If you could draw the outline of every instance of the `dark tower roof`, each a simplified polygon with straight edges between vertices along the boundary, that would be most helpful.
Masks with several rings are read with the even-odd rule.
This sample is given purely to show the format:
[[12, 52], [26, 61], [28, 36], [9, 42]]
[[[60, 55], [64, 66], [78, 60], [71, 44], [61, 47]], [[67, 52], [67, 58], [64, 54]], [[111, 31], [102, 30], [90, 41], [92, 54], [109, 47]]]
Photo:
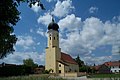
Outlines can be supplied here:
[[52, 17], [52, 21], [48, 26], [48, 30], [50, 30], [50, 29], [58, 31], [59, 27], [57, 23], [55, 23], [53, 18]]

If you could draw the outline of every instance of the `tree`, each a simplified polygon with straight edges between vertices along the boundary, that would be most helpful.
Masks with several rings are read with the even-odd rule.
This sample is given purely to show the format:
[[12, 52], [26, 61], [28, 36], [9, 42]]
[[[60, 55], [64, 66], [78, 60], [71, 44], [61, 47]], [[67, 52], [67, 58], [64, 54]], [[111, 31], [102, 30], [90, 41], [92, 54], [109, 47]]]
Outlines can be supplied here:
[[23, 60], [23, 64], [26, 66], [27, 66], [34, 68], [39, 66], [32, 61], [34, 60], [30, 58], [28, 59]]
[[76, 59], [75, 57], [75, 61], [78, 63], [79, 67], [82, 67], [84, 65], [84, 61], [80, 60], [79, 54]]
[[13, 53], [15, 51], [14, 48], [13, 48], [17, 40], [17, 38], [15, 34], [13, 34], [14, 28], [12, 27], [16, 25], [16, 24], [20, 19], [19, 17], [20, 13], [17, 8], [20, 4], [20, 2], [27, 2], [31, 8], [33, 3], [34, 6], [37, 1], [38, 5], [39, 7], [40, 5], [41, 9], [45, 10], [44, 6], [43, 5], [40, 1], [41, 0], [0, 0], [0, 59], [2, 59], [8, 55], [9, 54]]
[[16, 6], [13, 1], [14, 0], [0, 0], [0, 59], [5, 57], [7, 54], [12, 53], [15, 51], [13, 47], [17, 40], [16, 36], [13, 34], [12, 34], [14, 30], [13, 28], [14, 24], [15, 26], [16, 24], [19, 20], [19, 16], [20, 12], [17, 10]]

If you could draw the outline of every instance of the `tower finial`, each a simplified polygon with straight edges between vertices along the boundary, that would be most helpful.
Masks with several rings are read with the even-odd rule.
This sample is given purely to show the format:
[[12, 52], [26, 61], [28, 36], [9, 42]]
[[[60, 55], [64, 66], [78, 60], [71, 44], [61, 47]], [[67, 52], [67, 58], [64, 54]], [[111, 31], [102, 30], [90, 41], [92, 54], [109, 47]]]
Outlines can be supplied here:
[[52, 14], [52, 22], [54, 22], [54, 19]]

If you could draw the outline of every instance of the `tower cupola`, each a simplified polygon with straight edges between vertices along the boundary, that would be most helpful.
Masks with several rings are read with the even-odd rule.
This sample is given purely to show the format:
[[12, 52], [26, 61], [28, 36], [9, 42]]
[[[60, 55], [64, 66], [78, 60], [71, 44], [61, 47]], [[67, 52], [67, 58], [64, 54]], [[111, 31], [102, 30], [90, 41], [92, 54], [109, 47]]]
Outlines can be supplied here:
[[48, 26], [48, 30], [52, 29], [53, 30], [58, 31], [59, 27], [57, 23], [55, 23], [53, 18], [52, 17], [52, 21]]

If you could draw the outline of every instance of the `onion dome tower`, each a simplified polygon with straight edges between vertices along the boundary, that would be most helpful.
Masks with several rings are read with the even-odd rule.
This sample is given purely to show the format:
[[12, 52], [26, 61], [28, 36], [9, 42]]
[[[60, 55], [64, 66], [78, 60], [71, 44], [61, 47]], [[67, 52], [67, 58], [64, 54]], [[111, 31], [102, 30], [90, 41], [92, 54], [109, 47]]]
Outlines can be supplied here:
[[48, 26], [48, 30], [52, 30], [50, 29], [57, 31], [58, 31], [59, 27], [57, 23], [55, 23], [53, 18], [52, 16], [52, 21]]
[[59, 30], [58, 32], [59, 27], [57, 23], [55, 23], [53, 18], [52, 16], [52, 21], [48, 26], [48, 33], [47, 31], [48, 35], [48, 41], [47, 45], [48, 43], [46, 50], [46, 61], [45, 66], [46, 64], [45, 69], [46, 70], [52, 70], [51, 73], [58, 73], [59, 72], [58, 65], [58, 61], [60, 61], [61, 57], [61, 49], [59, 47]]

